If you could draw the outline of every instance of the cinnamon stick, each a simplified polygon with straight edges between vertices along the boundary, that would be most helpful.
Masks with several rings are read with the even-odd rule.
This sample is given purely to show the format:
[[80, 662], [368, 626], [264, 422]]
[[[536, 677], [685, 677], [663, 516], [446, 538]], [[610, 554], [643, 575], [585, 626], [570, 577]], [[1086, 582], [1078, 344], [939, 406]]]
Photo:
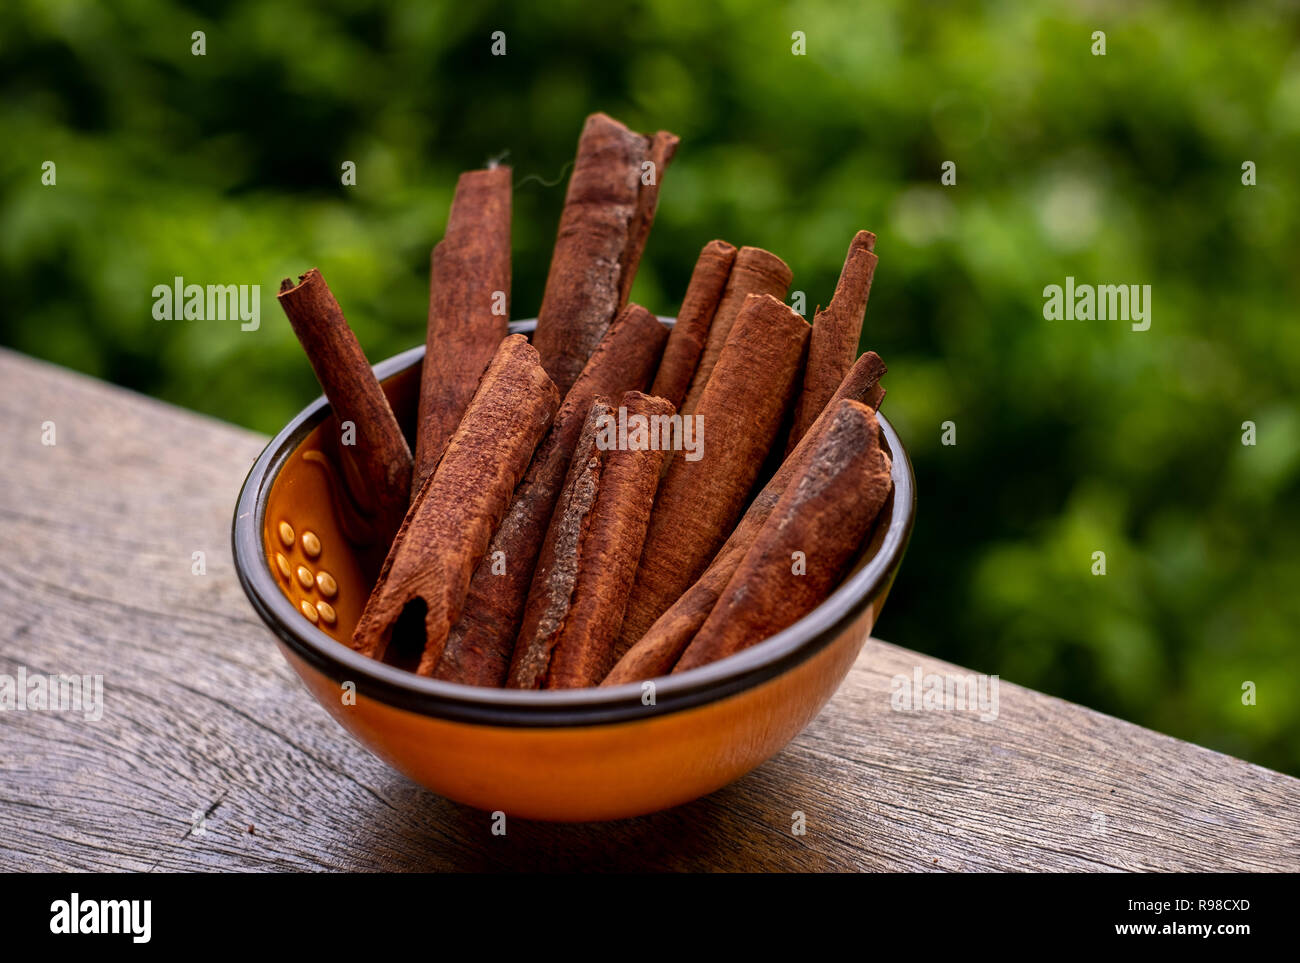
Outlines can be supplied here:
[[[580, 138], [533, 340], [546, 369], [563, 395], [569, 390], [628, 295], [655, 212], [661, 178], [676, 149], [678, 138], [663, 130], [650, 138], [632, 131], [603, 113], [589, 115]], [[642, 166], [648, 161], [653, 164], [653, 183], [645, 183], [648, 173]]]
[[400, 526], [409, 502], [413, 463], [411, 453], [386, 397], [340, 307], [319, 271], [314, 267], [301, 276], [297, 285], [290, 278], [283, 279], [277, 298], [309, 360], [340, 425], [350, 422], [355, 427], [354, 444], [346, 441], [338, 446], [344, 479], [357, 507], [369, 516], [377, 543], [386, 544]]
[[455, 430], [477, 388], [479, 380], [508, 331], [511, 278], [511, 171], [507, 166], [461, 173], [457, 183], [443, 239], [432, 249], [426, 351], [422, 369], [415, 460], [415, 489], [434, 469], [441, 451]]
[[[597, 685], [617, 659], [615, 645], [653, 504], [663, 450], [651, 444], [651, 426], [674, 415], [674, 407], [664, 399], [629, 391], [623, 395], [618, 410], [600, 398], [592, 406], [570, 467], [563, 494], [552, 517], [530, 592], [508, 682], [514, 688], [575, 688]], [[620, 421], [627, 426], [627, 447], [609, 447], [609, 428]], [[639, 418], [641, 438], [635, 437]]]
[[651, 392], [677, 406], [683, 402], [705, 346], [710, 328], [724, 292], [737, 252], [735, 247], [722, 240], [714, 240], [705, 245], [698, 258], [666, 347]]
[[434, 677], [474, 685], [499, 686], [505, 682], [539, 552], [583, 425], [596, 396], [617, 397], [630, 390], [641, 390], [648, 385], [669, 333], [654, 315], [637, 304], [629, 304], [620, 312], [561, 405], [552, 428], [534, 456], [484, 559], [475, 570], [462, 616], [451, 632]]
[[793, 274], [782, 259], [761, 248], [743, 247], [737, 253], [728, 276], [727, 283], [711, 324], [706, 342], [681, 409], [683, 414], [695, 413], [701, 396], [726, 344], [734, 324], [748, 297], [753, 294], [771, 295], [779, 301], [785, 297]]
[[802, 317], [771, 295], [752, 295], [741, 310], [698, 407], [694, 424], [703, 453], [694, 461], [677, 451], [661, 484], [620, 635], [619, 650], [624, 651], [641, 638], [658, 617], [698, 578], [736, 523], [792, 397], [809, 336], [809, 326]]
[[657, 210], [660, 178], [673, 158], [679, 143], [679, 137], [667, 131], [659, 131], [651, 137], [643, 160], [640, 166], [638, 194], [636, 209], [628, 231], [628, 239], [620, 263], [620, 304], [627, 304], [639, 265]]
[[859, 401], [876, 411], [885, 391], [878, 382], [887, 369], [877, 354], [870, 351], [858, 359], [840, 385], [831, 401], [772, 478], [751, 503], [741, 520], [701, 577], [660, 616], [646, 633], [624, 654], [602, 683], [607, 686], [639, 681], [669, 674], [714, 607], [719, 597], [793, 478], [801, 476], [806, 470], [809, 458], [829, 424], [829, 415], [844, 399]]
[[446, 446], [437, 467], [422, 485], [403, 522], [353, 634], [352, 648], [381, 660], [386, 653], [394, 625], [408, 605], [418, 599], [425, 605], [423, 652], [417, 672], [432, 675], [452, 625], [457, 621], [474, 571], [483, 556], [520, 478], [549, 426], [559, 404], [559, 394], [541, 366], [536, 352], [523, 335], [513, 335], [502, 341], [458, 427]]
[[850, 245], [831, 302], [825, 309], [816, 311], [802, 389], [796, 404], [794, 419], [785, 450], [792, 450], [826, 405], [857, 356], [864, 317], [877, 259], [873, 251], [875, 235], [865, 230], [857, 233]]
[[673, 671], [680, 672], [710, 663], [763, 640], [794, 623], [824, 601], [845, 570], [891, 491], [890, 461], [879, 446], [879, 427], [873, 411], [856, 401], [838, 402], [824, 435], [811, 452], [804, 470], [787, 488], [722, 593], [718, 601]]

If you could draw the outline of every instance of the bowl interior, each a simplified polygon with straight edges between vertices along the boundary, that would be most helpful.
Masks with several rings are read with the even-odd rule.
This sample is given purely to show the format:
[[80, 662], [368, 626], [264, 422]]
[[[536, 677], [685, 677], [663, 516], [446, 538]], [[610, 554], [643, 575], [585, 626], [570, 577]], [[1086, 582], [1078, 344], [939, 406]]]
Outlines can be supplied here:
[[[639, 684], [593, 689], [522, 691], [475, 687], [428, 678], [357, 654], [347, 644], [388, 548], [374, 542], [349, 506], [348, 491], [339, 468], [340, 429], [325, 399], [319, 398], [300, 413], [270, 442], [250, 472], [238, 501], [232, 534], [237, 573], [254, 607], [286, 646], [333, 679], [355, 680], [359, 691], [414, 711], [470, 721], [545, 727], [631, 720], [644, 714]], [[842, 582], [826, 601], [792, 626], [726, 659], [657, 681], [660, 711], [703, 704], [776, 676], [826, 646], [871, 607], [870, 625], [879, 611], [906, 548], [915, 514], [915, 487], [910, 461], [886, 416], [880, 416], [882, 442], [893, 459], [893, 491]], [[417, 347], [374, 366], [408, 442], [414, 437], [423, 347]], [[512, 322], [511, 332], [530, 334], [535, 322]]]
[[[343, 433], [331, 412], [292, 451], [271, 486], [263, 522], [264, 561], [276, 583], [304, 621], [335, 640], [346, 643], [352, 633], [383, 560], [387, 547], [368, 541], [364, 522], [350, 506], [350, 498], [340, 467], [338, 447]], [[406, 437], [413, 445], [421, 366], [418, 362], [381, 382]], [[892, 493], [857, 556], [849, 575], [861, 569], [878, 551], [894, 511]]]
[[[381, 567], [388, 546], [374, 542], [362, 516], [355, 509], [342, 471], [339, 450], [344, 435], [332, 411], [292, 450], [270, 487], [262, 527], [263, 558], [277, 585], [303, 620], [333, 639], [346, 643], [350, 638]], [[381, 382], [383, 388], [413, 451], [421, 366], [418, 362]]]

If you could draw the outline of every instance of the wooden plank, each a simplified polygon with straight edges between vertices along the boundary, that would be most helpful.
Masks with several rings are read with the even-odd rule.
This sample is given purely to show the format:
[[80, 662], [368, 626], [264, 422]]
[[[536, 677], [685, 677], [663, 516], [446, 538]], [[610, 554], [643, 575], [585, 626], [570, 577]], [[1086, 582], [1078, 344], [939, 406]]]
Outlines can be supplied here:
[[[1296, 869], [1300, 781], [1003, 682], [996, 722], [954, 711], [898, 712], [889, 705], [894, 676], [963, 671], [884, 642], [870, 641], [833, 703], [787, 750], [742, 781], [695, 803], [639, 820], [569, 827], [511, 821], [506, 837], [491, 836], [488, 815], [446, 801], [410, 783], [362, 750], [312, 701], [283, 662], [237, 586], [228, 547], [228, 526], [239, 484], [264, 442], [262, 437], [0, 350], [0, 621], [4, 626], [0, 671], [103, 673], [106, 709], [100, 722], [52, 712], [0, 713], [0, 869], [257, 870], [629, 869], [812, 870], [1057, 870]], [[192, 575], [192, 552], [206, 555], [206, 575]], [[45, 421], [55, 422], [55, 446], [41, 444]], [[792, 834], [795, 811], [805, 813], [806, 835]]]

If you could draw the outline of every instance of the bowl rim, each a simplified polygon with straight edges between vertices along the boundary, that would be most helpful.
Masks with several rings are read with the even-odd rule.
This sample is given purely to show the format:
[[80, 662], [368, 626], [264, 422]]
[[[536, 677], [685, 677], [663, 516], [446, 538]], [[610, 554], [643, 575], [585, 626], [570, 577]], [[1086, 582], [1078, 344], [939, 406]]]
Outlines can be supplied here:
[[[305, 407], [269, 441], [248, 472], [237, 501], [232, 524], [232, 548], [237, 577], [253, 607], [283, 645], [308, 664], [336, 682], [353, 682], [358, 693], [402, 709], [451, 721], [510, 727], [578, 727], [644, 720], [648, 715], [680, 711], [713, 702], [765, 682], [805, 661], [834, 641], [868, 605], [873, 604], [889, 587], [910, 538], [916, 511], [915, 477], [907, 451], [886, 416], [878, 413], [878, 421], [892, 455], [892, 477], [895, 488], [888, 525], [875, 556], [845, 579], [825, 601], [795, 623], [749, 648], [713, 663], [654, 680], [654, 705], [643, 704], [643, 681], [616, 686], [563, 690], [518, 690], [481, 687], [423, 677], [360, 654], [311, 625], [286, 598], [273, 579], [262, 539], [267, 493], [290, 456], [331, 409], [323, 394]], [[372, 366], [380, 382], [403, 372], [423, 360], [425, 345], [419, 345]], [[532, 334], [536, 320], [510, 322], [510, 333]]]

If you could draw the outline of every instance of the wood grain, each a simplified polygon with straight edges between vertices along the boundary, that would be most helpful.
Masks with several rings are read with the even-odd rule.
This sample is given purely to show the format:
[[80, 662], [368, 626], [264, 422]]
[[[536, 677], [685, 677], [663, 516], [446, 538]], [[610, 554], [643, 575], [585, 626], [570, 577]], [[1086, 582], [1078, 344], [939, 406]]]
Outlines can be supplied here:
[[[1004, 682], [995, 723], [964, 712], [898, 712], [890, 709], [890, 681], [897, 673], [961, 671], [921, 655], [872, 639], [833, 701], [790, 747], [742, 781], [695, 803], [639, 820], [569, 827], [510, 820], [506, 837], [491, 836], [489, 815], [441, 799], [409, 782], [361, 749], [316, 705], [288, 669], [236, 583], [228, 548], [230, 516], [239, 486], [265, 438], [0, 350], [0, 671], [104, 673], [106, 712], [98, 724], [55, 712], [0, 713], [0, 870], [269, 870], [630, 869], [721, 870], [1300, 870], [1300, 781]], [[57, 445], [40, 443], [45, 421], [55, 421]], [[195, 551], [206, 552], [206, 575], [191, 574]], [[807, 835], [791, 834], [794, 812], [805, 813]]]

